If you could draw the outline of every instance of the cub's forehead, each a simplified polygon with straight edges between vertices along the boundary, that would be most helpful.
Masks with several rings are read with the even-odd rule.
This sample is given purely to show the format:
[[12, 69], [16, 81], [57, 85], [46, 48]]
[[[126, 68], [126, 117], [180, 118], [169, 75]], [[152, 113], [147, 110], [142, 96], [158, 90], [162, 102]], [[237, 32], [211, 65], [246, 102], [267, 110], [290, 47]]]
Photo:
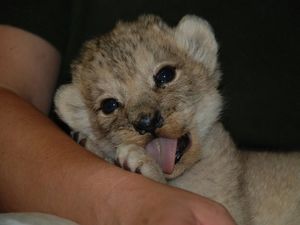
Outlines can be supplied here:
[[178, 50], [174, 38], [172, 34], [172, 30], [166, 27], [164, 28], [154, 25], [150, 26], [143, 26], [143, 24], [119, 24], [113, 31], [109, 33], [96, 38], [91, 41], [87, 42], [83, 49], [81, 56], [77, 62], [77, 64], [81, 64], [84, 69], [96, 71], [106, 71], [111, 75], [132, 74], [149, 70], [166, 61], [174, 61], [178, 60]]
[[183, 62], [185, 56], [177, 46], [172, 29], [166, 26], [159, 26], [155, 24], [145, 26], [143, 23], [129, 23], [127, 24], [120, 24], [111, 32], [96, 38], [86, 43], [79, 59], [75, 64], [73, 68], [73, 80], [81, 86], [81, 90], [86, 93], [83, 95], [91, 97], [107, 95], [107, 97], [125, 95], [130, 91], [134, 91], [138, 93], [137, 89], [142, 89], [139, 87], [150, 87], [153, 81], [153, 77], [157, 72], [161, 66], [168, 64], [178, 65]]
[[174, 44], [173, 37], [169, 34], [162, 30], [154, 29], [153, 27], [143, 28], [136, 27], [136, 29], [124, 29], [120, 31], [118, 30], [95, 40], [97, 46], [97, 50], [94, 53], [98, 61], [100, 66], [110, 68], [116, 68], [121, 67], [121, 69], [128, 68], [145, 67], [143, 61], [147, 61], [150, 65], [151, 62], [155, 64], [165, 60], [171, 60], [176, 57], [176, 47]]

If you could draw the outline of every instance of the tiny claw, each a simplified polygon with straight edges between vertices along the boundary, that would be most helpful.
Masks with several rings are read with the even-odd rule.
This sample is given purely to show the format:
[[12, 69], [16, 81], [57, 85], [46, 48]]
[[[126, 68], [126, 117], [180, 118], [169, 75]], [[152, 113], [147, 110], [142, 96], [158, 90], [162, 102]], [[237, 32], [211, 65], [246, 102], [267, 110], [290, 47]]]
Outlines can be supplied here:
[[136, 167], [135, 173], [140, 174], [141, 174], [141, 170], [139, 166], [137, 169]]
[[117, 160], [114, 160], [114, 164], [119, 167], [122, 168], [120, 163], [119, 159], [115, 159]]
[[128, 165], [127, 160], [125, 160], [123, 164], [122, 168], [128, 171], [131, 171]]

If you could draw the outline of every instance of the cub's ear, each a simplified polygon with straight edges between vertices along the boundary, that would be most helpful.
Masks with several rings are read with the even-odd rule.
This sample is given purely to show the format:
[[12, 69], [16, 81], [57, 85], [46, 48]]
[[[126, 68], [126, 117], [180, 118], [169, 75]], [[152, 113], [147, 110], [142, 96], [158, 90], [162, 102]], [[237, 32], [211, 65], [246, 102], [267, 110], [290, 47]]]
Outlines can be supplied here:
[[205, 66], [212, 72], [216, 69], [217, 63], [218, 44], [217, 43], [211, 27], [207, 21], [196, 16], [192, 15], [188, 15], [183, 17], [175, 29], [175, 37], [176, 41], [179, 46], [187, 51], [189, 55], [193, 57], [196, 61], [201, 62]]
[[77, 87], [72, 84], [67, 84], [69, 85], [64, 85], [57, 90], [54, 100], [56, 111], [60, 118], [67, 124], [75, 131], [79, 131], [83, 134], [87, 135], [91, 133], [91, 128], [87, 108], [83, 100], [80, 92]]

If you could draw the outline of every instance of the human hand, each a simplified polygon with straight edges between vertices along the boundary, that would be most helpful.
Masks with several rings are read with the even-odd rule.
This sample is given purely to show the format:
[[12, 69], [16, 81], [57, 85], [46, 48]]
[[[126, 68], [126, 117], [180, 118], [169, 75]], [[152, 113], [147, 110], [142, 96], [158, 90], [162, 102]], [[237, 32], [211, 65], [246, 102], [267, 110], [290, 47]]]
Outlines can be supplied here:
[[133, 178], [128, 177], [117, 183], [117, 184], [112, 191], [107, 203], [99, 203], [98, 207], [101, 208], [106, 207], [106, 213], [99, 218], [99, 224], [122, 225], [130, 225], [134, 224], [149, 225], [235, 225], [235, 223], [225, 208], [217, 203], [201, 196], [196, 195], [192, 193], [172, 187], [154, 182], [137, 175]]

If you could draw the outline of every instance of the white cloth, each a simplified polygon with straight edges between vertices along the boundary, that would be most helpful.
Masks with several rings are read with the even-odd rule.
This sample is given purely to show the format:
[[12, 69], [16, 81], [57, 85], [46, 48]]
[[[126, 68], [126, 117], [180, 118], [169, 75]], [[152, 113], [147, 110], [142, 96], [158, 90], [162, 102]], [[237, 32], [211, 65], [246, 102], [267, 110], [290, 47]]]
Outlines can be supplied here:
[[53, 215], [38, 213], [2, 213], [4, 214], [0, 214], [0, 225], [79, 225], [76, 223]]

